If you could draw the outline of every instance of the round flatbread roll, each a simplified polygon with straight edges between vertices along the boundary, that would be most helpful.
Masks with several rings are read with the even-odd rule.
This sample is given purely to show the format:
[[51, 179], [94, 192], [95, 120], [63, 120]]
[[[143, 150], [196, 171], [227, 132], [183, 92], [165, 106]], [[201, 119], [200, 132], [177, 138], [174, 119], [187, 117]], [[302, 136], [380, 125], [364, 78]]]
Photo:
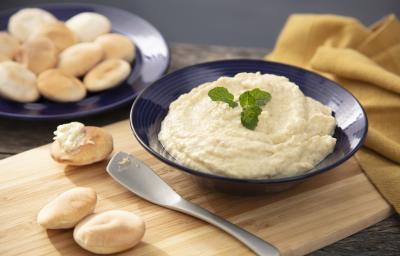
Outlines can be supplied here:
[[13, 59], [16, 53], [18, 52], [20, 45], [19, 41], [14, 37], [8, 33], [6, 32], [0, 32], [0, 56], [4, 57], [2, 58]]
[[[59, 126], [55, 133], [56, 135], [55, 140], [51, 145], [50, 152], [53, 159], [58, 162], [69, 165], [78, 166], [86, 165], [101, 161], [107, 158], [113, 150], [113, 140], [111, 134], [102, 128], [89, 126], [84, 126], [83, 129], [76, 128], [76, 125], [72, 125], [66, 124], [68, 127]], [[71, 145], [75, 145], [74, 146], [71, 151]], [[72, 124], [77, 122], [73, 122]]]
[[93, 212], [95, 208], [97, 201], [97, 194], [93, 189], [84, 187], [77, 187], [64, 192], [51, 201], [42, 208], [39, 213], [37, 217], [37, 223], [45, 228], [50, 229], [65, 229], [74, 227], [77, 223], [85, 217]]
[[57, 63], [58, 57], [57, 49], [51, 40], [46, 38], [41, 37], [37, 37], [29, 40], [24, 43], [16, 55], [15, 60], [25, 65], [29, 69], [36, 74], [39, 74], [44, 71], [51, 68], [55, 67]]
[[120, 210], [110, 210], [107, 211], [90, 215], [85, 218], [75, 227], [73, 235], [75, 241], [83, 248], [91, 252], [99, 254], [109, 254], [124, 251], [133, 247], [139, 243], [144, 235], [145, 231], [145, 224], [141, 217], [131, 212]]
[[101, 46], [105, 54], [105, 59], [109, 59], [114, 58], [123, 59], [131, 63], [135, 57], [135, 46], [129, 37], [119, 34], [111, 33], [109, 34], [101, 35], [94, 41]]
[[87, 74], [84, 78], [84, 83], [88, 91], [95, 92], [112, 88], [118, 85], [122, 82], [127, 79], [131, 71], [131, 67], [130, 67], [129, 63], [124, 60], [120, 59], [109, 59], [105, 60], [96, 66], [90, 71]]
[[76, 15], [67, 20], [66, 24], [69, 29], [74, 32], [80, 41], [85, 42], [90, 42], [94, 40], [99, 36], [103, 34], [109, 33], [111, 29], [111, 23], [107, 17], [103, 15], [97, 13], [91, 12], [84, 12]]
[[37, 85], [38, 89], [42, 96], [50, 100], [61, 102], [74, 102], [78, 101], [82, 99], [86, 96], [86, 89], [83, 83], [78, 79], [73, 76], [66, 74], [60, 69], [50, 69], [41, 73], [38, 77], [37, 81]]
[[24, 8], [12, 15], [9, 20], [8, 25], [8, 31], [19, 40], [23, 42], [27, 40], [33, 32], [41, 26], [49, 22], [53, 22], [57, 20], [52, 14], [42, 9], [36, 8]]
[[10, 61], [0, 62], [0, 95], [8, 99], [20, 102], [32, 102], [37, 100], [40, 96], [38, 90], [36, 86], [36, 75], [21, 64]]
[[91, 69], [99, 62], [103, 59], [103, 52], [102, 48], [98, 45], [93, 43], [80, 43], [70, 47], [66, 49], [59, 55], [59, 59], [58, 68], [62, 69], [66, 73], [78, 77], [83, 75], [87, 73]]
[[53, 22], [47, 23], [38, 28], [31, 36], [31, 38], [38, 37], [44, 37], [50, 39], [54, 44], [59, 52], [60, 52], [66, 48], [76, 43], [77, 39], [74, 33], [62, 22], [56, 21], [58, 22]]

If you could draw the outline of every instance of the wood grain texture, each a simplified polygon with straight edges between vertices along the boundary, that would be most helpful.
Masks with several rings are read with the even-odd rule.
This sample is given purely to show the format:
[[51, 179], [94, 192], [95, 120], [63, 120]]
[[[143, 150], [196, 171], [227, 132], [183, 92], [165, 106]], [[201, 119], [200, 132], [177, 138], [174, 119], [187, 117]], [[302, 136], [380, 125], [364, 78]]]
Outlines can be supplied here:
[[[129, 255], [253, 255], [246, 247], [228, 235], [214, 227], [196, 219], [149, 203], [135, 196], [112, 180], [105, 171], [106, 161], [85, 167], [66, 167], [58, 164], [51, 160], [47, 146], [43, 146], [0, 161], [0, 204], [1, 208], [0, 217], [2, 221], [0, 225], [0, 255], [84, 255], [88, 254], [73, 242], [71, 230], [45, 230], [35, 223], [37, 213], [43, 205], [58, 194], [74, 186], [86, 186], [94, 188], [98, 192], [99, 200], [96, 210], [122, 209], [132, 211], [142, 216], [146, 222], [147, 230], [143, 241], [135, 249], [125, 252]], [[252, 197], [233, 196], [219, 193], [196, 186], [188, 176], [163, 164], [143, 150], [133, 137], [127, 121], [122, 121], [106, 127], [114, 136], [115, 150], [128, 152], [143, 160], [155, 170], [180, 194], [187, 199], [198, 204], [267, 240], [279, 248], [284, 255], [303, 255], [339, 240], [371, 225], [391, 215], [391, 209], [360, 170], [355, 160], [351, 159], [336, 169], [311, 179], [286, 192]]]
[[331, 245], [312, 253], [313, 256], [346, 256], [351, 255], [374, 256], [378, 255], [393, 256], [398, 256], [400, 251], [400, 238], [399, 215], [393, 215], [387, 219], [356, 234], [341, 240]]
[[[391, 217], [376, 224], [360, 232], [310, 254], [320, 256], [341, 255], [345, 256], [360, 255], [366, 256], [373, 255], [386, 255], [397, 256], [400, 249], [400, 231], [399, 218], [396, 214]], [[2, 159], [29, 149], [42, 145], [51, 141], [52, 132], [60, 122], [30, 122], [4, 119], [0, 119], [0, 159]], [[172, 59], [169, 72], [185, 66], [202, 62], [221, 59], [234, 58], [251, 58], [260, 59], [268, 51], [267, 49], [247, 48], [232, 47], [173, 43], [171, 46]], [[78, 119], [88, 125], [95, 125], [100, 126], [113, 123], [127, 118], [129, 112], [130, 106], [125, 106], [109, 112], [101, 114], [88, 118]], [[34, 132], [26, 133], [27, 129]], [[11, 171], [9, 170], [0, 170], [0, 171]]]

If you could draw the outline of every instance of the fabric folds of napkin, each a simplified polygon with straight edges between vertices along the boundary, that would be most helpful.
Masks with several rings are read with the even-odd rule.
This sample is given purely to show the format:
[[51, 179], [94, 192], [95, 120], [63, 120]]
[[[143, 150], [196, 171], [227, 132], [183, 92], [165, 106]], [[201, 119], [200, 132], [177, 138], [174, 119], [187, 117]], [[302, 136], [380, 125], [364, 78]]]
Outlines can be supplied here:
[[337, 82], [346, 88], [359, 100], [366, 111], [369, 121], [369, 131], [363, 148], [357, 153], [356, 157], [364, 171], [380, 192], [393, 207], [400, 214], [400, 23], [394, 15], [388, 15], [368, 28], [355, 19], [348, 17], [329, 15], [297, 14], [290, 16], [278, 39], [274, 50], [265, 59], [298, 66], [315, 71]]

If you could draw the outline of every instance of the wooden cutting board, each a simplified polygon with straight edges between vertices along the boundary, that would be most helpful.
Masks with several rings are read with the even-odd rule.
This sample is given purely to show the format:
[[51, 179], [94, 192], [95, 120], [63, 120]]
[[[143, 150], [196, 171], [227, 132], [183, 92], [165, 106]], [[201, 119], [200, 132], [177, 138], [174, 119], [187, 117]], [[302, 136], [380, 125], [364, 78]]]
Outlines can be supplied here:
[[[127, 255], [252, 255], [251, 251], [233, 238], [218, 229], [199, 220], [149, 203], [137, 197], [116, 183], [105, 171], [107, 161], [85, 167], [73, 168], [57, 164], [50, 158], [48, 144], [0, 161], [0, 255], [86, 255], [90, 254], [74, 243], [71, 230], [45, 230], [36, 223], [36, 216], [41, 207], [58, 194], [68, 189], [78, 186], [92, 187], [97, 191], [99, 199], [96, 212], [113, 209], [122, 209], [135, 212], [144, 218], [147, 228], [143, 241], [135, 248], [126, 252]], [[115, 151], [124, 151], [130, 153], [143, 160], [155, 170], [180, 194], [187, 199], [204, 207], [272, 243], [285, 255], [302, 255], [313, 251], [348, 236], [388, 217], [391, 213], [391, 209], [362, 172], [353, 158], [336, 169], [311, 179], [286, 192], [257, 196], [240, 197], [223, 194], [199, 187], [193, 183], [190, 177], [162, 163], [143, 150], [132, 135], [127, 121], [122, 121], [105, 127], [114, 135]]]

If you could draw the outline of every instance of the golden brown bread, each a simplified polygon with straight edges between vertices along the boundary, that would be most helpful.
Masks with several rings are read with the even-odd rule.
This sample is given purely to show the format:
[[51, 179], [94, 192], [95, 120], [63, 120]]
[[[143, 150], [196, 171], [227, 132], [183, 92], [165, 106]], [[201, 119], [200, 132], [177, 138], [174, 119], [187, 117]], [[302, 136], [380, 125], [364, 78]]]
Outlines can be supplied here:
[[81, 247], [91, 252], [99, 254], [107, 254], [121, 252], [133, 247], [140, 242], [145, 232], [145, 224], [140, 217], [128, 211], [116, 210], [112, 210], [104, 212], [92, 214], [83, 219], [75, 228], [73, 233], [74, 239]]
[[9, 61], [5, 61], [0, 63], [0, 95], [6, 98], [14, 101], [23, 102], [32, 102], [37, 100], [40, 96], [38, 90], [36, 86], [36, 75], [21, 64], [15, 62]]
[[99, 62], [103, 59], [103, 52], [102, 48], [98, 45], [93, 43], [79, 43], [67, 48], [60, 54], [59, 59], [58, 68], [62, 69], [66, 73], [77, 77], [81, 76], [85, 74]]
[[82, 42], [90, 42], [96, 39], [100, 35], [107, 33], [111, 30], [111, 23], [107, 17], [101, 14], [92, 12], [82, 12], [72, 17], [66, 21], [66, 24], [69, 29], [74, 32], [78, 39]]
[[45, 228], [50, 229], [65, 229], [74, 227], [77, 223], [85, 217], [93, 212], [96, 205], [97, 199], [97, 195], [95, 191], [90, 188], [81, 187], [77, 187], [64, 192], [51, 201], [42, 208], [39, 213], [37, 217], [37, 222]]
[[60, 52], [66, 48], [76, 43], [77, 39], [75, 35], [63, 22], [59, 21], [57, 21], [53, 22], [47, 23], [38, 28], [31, 36], [31, 38], [38, 37], [44, 37], [50, 39], [53, 43], [59, 52]]
[[105, 34], [100, 36], [96, 38], [95, 43], [99, 44], [102, 48], [105, 54], [105, 59], [111, 59], [115, 58], [119, 59], [123, 59], [129, 62], [133, 61], [135, 57], [135, 46], [132, 40], [128, 37], [121, 34], [111, 33]]
[[55, 67], [57, 63], [57, 55], [58, 55], [56, 47], [50, 39], [42, 37], [36, 37], [31, 39], [30, 39], [24, 43], [18, 52], [15, 57], [16, 61], [25, 65], [29, 69], [36, 74], [39, 74], [44, 71], [51, 68]]
[[86, 89], [83, 83], [78, 79], [73, 76], [66, 74], [60, 69], [50, 69], [43, 72], [38, 76], [37, 83], [37, 87], [40, 93], [47, 99], [59, 102], [73, 102], [78, 101], [82, 99], [86, 96]]
[[119, 85], [122, 82], [127, 79], [131, 71], [131, 67], [130, 67], [129, 63], [124, 60], [120, 59], [109, 59], [103, 61], [97, 65], [91, 70], [87, 73], [83, 80], [86, 87], [88, 91], [95, 92], [112, 88]]
[[86, 165], [101, 161], [105, 159], [112, 153], [113, 149], [113, 140], [111, 135], [105, 129], [97, 127], [89, 126], [85, 126], [86, 138], [86, 143], [82, 145], [75, 151], [71, 152], [65, 152], [58, 141], [54, 141], [51, 145], [50, 153], [53, 159], [58, 162], [69, 165], [76, 166]]
[[5, 57], [10, 60], [13, 59], [17, 52], [18, 52], [20, 45], [19, 40], [14, 37], [8, 33], [6, 32], [0, 32], [0, 56]]
[[50, 13], [45, 10], [37, 8], [23, 8], [18, 11], [11, 16], [8, 22], [8, 31], [20, 41], [23, 42], [29, 39], [30, 35], [39, 27], [49, 22], [56, 21], [56, 18]]

